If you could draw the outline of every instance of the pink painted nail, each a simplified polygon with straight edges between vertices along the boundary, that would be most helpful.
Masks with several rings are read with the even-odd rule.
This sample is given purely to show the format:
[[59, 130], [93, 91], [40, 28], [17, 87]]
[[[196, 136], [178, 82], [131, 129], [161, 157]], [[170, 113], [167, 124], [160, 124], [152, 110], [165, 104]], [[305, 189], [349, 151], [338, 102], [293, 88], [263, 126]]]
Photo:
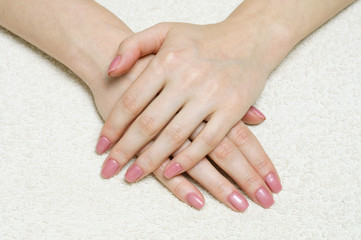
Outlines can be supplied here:
[[102, 170], [101, 175], [104, 177], [102, 178], [108, 179], [112, 177], [116, 173], [119, 168], [119, 164], [114, 160], [113, 159], [109, 159], [105, 164]]
[[282, 190], [282, 186], [279, 180], [275, 174], [274, 173], [270, 173], [265, 177], [265, 181], [268, 186], [271, 190], [271, 191], [275, 193], [278, 193]]
[[182, 167], [181, 165], [177, 163], [173, 163], [170, 167], [169, 166], [165, 172], [164, 171], [164, 176], [169, 179], [176, 175], [182, 171]]
[[263, 113], [259, 110], [256, 108], [252, 106], [251, 105], [250, 110], [260, 117], [260, 118], [265, 119], [266, 119], [265, 115], [263, 115]]
[[143, 174], [143, 170], [139, 167], [136, 165], [134, 165], [130, 167], [127, 171], [125, 175], [125, 178], [128, 182], [132, 183], [134, 182]]
[[121, 60], [121, 56], [116, 56], [112, 62], [111, 63], [108, 69], [108, 74], [110, 77], [110, 73], [117, 69], [119, 64]]
[[238, 192], [234, 191], [228, 196], [228, 200], [238, 211], [243, 212], [248, 208], [249, 204], [247, 200], [240, 194]]
[[204, 201], [194, 193], [189, 193], [186, 197], [186, 199], [189, 204], [195, 208], [199, 210], [204, 206]]
[[99, 140], [96, 147], [96, 152], [99, 154], [103, 154], [109, 147], [111, 143], [106, 137], [102, 136], [99, 139]]
[[273, 197], [270, 194], [265, 188], [261, 187], [256, 193], [256, 198], [259, 202], [264, 208], [270, 208], [274, 203]]

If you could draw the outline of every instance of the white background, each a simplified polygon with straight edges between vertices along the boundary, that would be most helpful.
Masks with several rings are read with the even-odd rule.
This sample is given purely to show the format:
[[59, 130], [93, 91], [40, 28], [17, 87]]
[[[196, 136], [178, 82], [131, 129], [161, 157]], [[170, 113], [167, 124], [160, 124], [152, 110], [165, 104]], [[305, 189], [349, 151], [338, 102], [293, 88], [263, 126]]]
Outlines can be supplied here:
[[[90, 94], [84, 85], [67, 69], [41, 52], [3, 29], [0, 29], [0, 222], [0, 239], [248, 239], [361, 239], [361, 13], [361, 2], [358, 1], [305, 40], [301, 42], [269, 78], [266, 88], [256, 105], [268, 116], [266, 122], [251, 129], [260, 140], [276, 166], [282, 179], [284, 190], [275, 197], [276, 204], [270, 210], [265, 210], [250, 201], [250, 207], [244, 214], [233, 212], [204, 191], [207, 203], [203, 210], [198, 211], [181, 202], [151, 176], [132, 186], [123, 181], [124, 170], [118, 177], [104, 181], [99, 174], [103, 156], [98, 156], [94, 150], [102, 122], [96, 111]], [[239, 4], [238, 0], [221, 1], [211, 0], [192, 1], [140, 0], [103, 0], [99, 2], [126, 22], [133, 30], [138, 31], [162, 21], [183, 21], [195, 23], [210, 23], [222, 20]]]

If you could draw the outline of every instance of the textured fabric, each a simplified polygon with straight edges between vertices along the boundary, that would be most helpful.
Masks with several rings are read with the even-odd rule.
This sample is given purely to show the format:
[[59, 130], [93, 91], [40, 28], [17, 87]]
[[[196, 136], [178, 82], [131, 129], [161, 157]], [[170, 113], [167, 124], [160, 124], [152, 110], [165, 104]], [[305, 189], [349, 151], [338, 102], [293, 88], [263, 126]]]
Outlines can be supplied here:
[[[124, 170], [115, 179], [103, 180], [99, 174], [104, 156], [98, 156], [95, 152], [95, 147], [102, 122], [96, 111], [89, 91], [68, 69], [2, 28], [0, 32], [0, 239], [238, 239], [361, 239], [361, 14], [361, 2], [358, 1], [298, 45], [294, 50], [272, 74], [262, 95], [256, 105], [267, 117], [266, 123], [252, 128], [275, 164], [282, 179], [284, 190], [275, 197], [276, 204], [270, 210], [265, 210], [250, 201], [250, 207], [244, 214], [233, 212], [205, 191], [206, 205], [203, 210], [198, 211], [179, 201], [152, 176], [134, 185], [129, 185], [123, 180]], [[101, 0], [100, 2], [122, 19], [134, 30], [138, 31], [161, 21], [183, 21], [195, 23], [212, 23], [223, 19], [239, 4], [237, 0], [218, 1], [214, 0], [191, 1], [141, 0]]]

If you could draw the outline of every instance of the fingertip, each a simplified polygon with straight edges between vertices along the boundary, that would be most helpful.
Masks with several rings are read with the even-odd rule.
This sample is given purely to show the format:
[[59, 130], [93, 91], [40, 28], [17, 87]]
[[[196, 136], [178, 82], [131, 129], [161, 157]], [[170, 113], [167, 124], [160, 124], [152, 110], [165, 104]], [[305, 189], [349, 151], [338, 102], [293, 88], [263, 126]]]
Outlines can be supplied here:
[[122, 57], [119, 55], [117, 55], [113, 60], [109, 66], [108, 71], [108, 76], [114, 77], [116, 72], [116, 70], [120, 68], [121, 60], [122, 62]]
[[126, 178], [124, 179], [130, 183], [132, 183], [136, 181], [142, 176], [144, 172], [139, 166], [135, 165], [129, 167], [124, 177]]
[[277, 194], [278, 193], [282, 190], [282, 186], [280, 181], [278, 177], [273, 173], [269, 173], [265, 178], [265, 182], [272, 192]]
[[115, 159], [110, 159], [108, 160], [107, 160], [103, 167], [102, 172], [101, 170], [101, 175], [104, 179], [108, 179], [114, 176], [118, 170], [119, 170], [120, 166], [117, 161], [113, 160]]
[[164, 172], [165, 173], [163, 173], [166, 178], [169, 179], [177, 175], [182, 172], [182, 168], [183, 169], [181, 165], [177, 163], [170, 163], [172, 164], [168, 167], [167, 168]]
[[101, 136], [98, 141], [96, 148], [96, 152], [101, 155], [102, 154], [106, 151], [107, 151], [109, 147], [111, 144], [110, 140], [104, 136]]
[[260, 119], [265, 120], [266, 118], [266, 117], [260, 110], [253, 106], [251, 106], [250, 109], [250, 111], [256, 114]]
[[200, 210], [205, 204], [205, 202], [203, 198], [199, 197], [196, 193], [193, 192], [188, 194], [187, 193], [186, 200], [188, 203], [190, 205], [198, 210]]
[[266, 120], [266, 116], [260, 111], [256, 108], [252, 106], [251, 106], [247, 112], [242, 119], [243, 122], [250, 125], [255, 125], [260, 124]]

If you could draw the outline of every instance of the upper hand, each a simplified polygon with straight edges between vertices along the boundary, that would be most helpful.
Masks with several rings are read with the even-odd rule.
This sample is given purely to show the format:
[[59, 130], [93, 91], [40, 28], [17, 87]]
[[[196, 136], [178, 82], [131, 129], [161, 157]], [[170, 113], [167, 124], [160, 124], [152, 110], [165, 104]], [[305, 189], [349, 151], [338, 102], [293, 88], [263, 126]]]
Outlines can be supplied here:
[[[251, 198], [256, 202], [265, 207], [269, 207], [273, 203], [272, 192], [278, 193], [281, 186], [279, 182], [277, 173], [272, 163], [255, 137], [243, 123], [239, 122], [230, 132], [228, 136], [222, 142], [210, 155], [212, 159], [220, 165]], [[232, 209], [238, 211], [244, 211], [248, 205], [247, 200], [243, 197], [241, 192], [206, 159], [204, 158], [200, 163], [188, 171], [188, 174], [202, 185], [213, 195], [222, 202]], [[144, 70], [151, 58], [150, 57], [140, 59], [129, 72], [112, 81], [108, 79], [103, 80], [104, 85], [92, 89], [97, 107], [100, 114], [104, 119], [107, 119], [118, 98], [128, 89], [137, 76]], [[163, 176], [163, 170], [170, 161], [168, 158], [160, 167], [153, 172], [156, 177], [171, 191], [181, 200], [197, 208], [204, 206], [204, 198], [201, 192], [189, 181], [181, 175], [168, 179]], [[256, 124], [260, 123], [264, 120], [264, 116], [256, 109], [252, 107], [242, 119], [245, 123], [252, 124]], [[259, 200], [260, 193], [267, 194], [262, 197], [264, 198]], [[107, 149], [98, 149], [98, 151], [104, 151]], [[245, 174], [240, 174], [242, 170]]]
[[159, 135], [151, 147], [144, 151], [132, 165], [140, 169], [142, 173], [138, 180], [152, 172], [169, 156], [183, 144], [201, 122], [207, 121], [206, 125], [190, 145], [175, 157], [165, 170], [164, 175], [170, 178], [191, 168], [218, 145], [229, 131], [244, 115], [263, 89], [269, 70], [261, 64], [259, 51], [251, 36], [243, 38], [241, 42], [232, 35], [232, 31], [223, 23], [203, 26], [177, 23], [163, 23], [125, 39], [120, 45], [118, 55], [109, 68], [109, 76], [118, 76], [127, 72], [140, 57], [153, 53], [157, 54], [138, 78], [119, 100], [112, 113], [106, 122], [100, 135], [107, 137], [113, 145], [118, 141], [110, 153], [108, 158], [115, 159], [122, 167], [144, 146], [156, 136]]

